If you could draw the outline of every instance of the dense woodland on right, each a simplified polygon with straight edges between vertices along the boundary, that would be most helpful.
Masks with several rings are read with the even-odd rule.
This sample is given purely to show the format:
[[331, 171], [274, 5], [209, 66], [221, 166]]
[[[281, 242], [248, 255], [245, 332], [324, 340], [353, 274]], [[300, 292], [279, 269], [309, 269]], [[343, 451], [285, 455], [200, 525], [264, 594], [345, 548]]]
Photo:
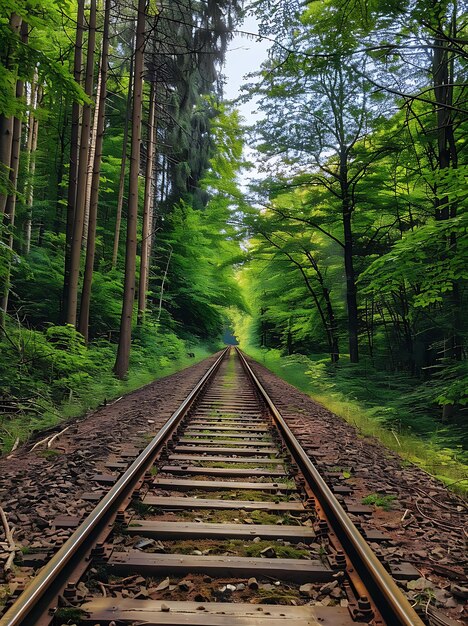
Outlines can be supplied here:
[[297, 13], [289, 3], [269, 3], [270, 11], [259, 14], [263, 33], [277, 40], [254, 88], [263, 117], [254, 130], [258, 148], [264, 156], [264, 179], [257, 190], [260, 209], [247, 218], [253, 236], [249, 246], [250, 262], [241, 273], [243, 286], [256, 301], [255, 330], [256, 344], [310, 357], [291, 359], [306, 366], [317, 393], [357, 399], [393, 429], [407, 428], [460, 451], [467, 442], [468, 373], [466, 355], [468, 320], [466, 315], [468, 263], [466, 222], [467, 184], [467, 5], [455, 2], [337, 2], [311, 3]]
[[[245, 350], [352, 422], [357, 413], [385, 429], [396, 450], [419, 441], [434, 453], [429, 460], [413, 454], [431, 471], [463, 490], [468, 452], [467, 183], [468, 91], [466, 87], [468, 35], [466, 5], [458, 0], [320, 0], [258, 0], [248, 3], [179, 0], [170, 4], [72, 0], [68, 3], [39, 1], [4, 3], [0, 9], [0, 207], [1, 211], [0, 274], [1, 287], [0, 426], [4, 451], [43, 427], [102, 402], [217, 349], [224, 329], [233, 328]], [[266, 62], [247, 78], [240, 101], [255, 99], [259, 122], [241, 119], [234, 103], [223, 99], [223, 65], [227, 47], [246, 13], [256, 15], [260, 37], [271, 43]]]

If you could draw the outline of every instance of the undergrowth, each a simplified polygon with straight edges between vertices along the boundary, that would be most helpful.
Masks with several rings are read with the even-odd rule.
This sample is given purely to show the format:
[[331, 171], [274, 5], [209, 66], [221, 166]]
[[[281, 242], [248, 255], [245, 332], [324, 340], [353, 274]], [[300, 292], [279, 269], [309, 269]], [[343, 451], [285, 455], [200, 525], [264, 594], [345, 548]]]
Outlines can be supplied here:
[[343, 358], [338, 365], [331, 365], [324, 359], [313, 359], [303, 355], [283, 356], [279, 350], [269, 350], [246, 346], [241, 346], [248, 354], [280, 377], [307, 394], [331, 411], [356, 427], [362, 435], [376, 438], [407, 461], [414, 463], [443, 482], [453, 490], [464, 495], [468, 495], [468, 433], [462, 419], [443, 425], [439, 418], [441, 411], [436, 402], [437, 390], [406, 374], [377, 371], [367, 362], [352, 365]]
[[181, 339], [173, 332], [164, 332], [153, 326], [137, 329], [132, 346], [130, 370], [126, 380], [118, 380], [113, 374], [112, 369], [115, 359], [116, 345], [105, 339], [95, 341], [86, 346], [81, 335], [71, 326], [49, 326], [43, 331], [31, 330], [19, 325], [9, 327], [7, 335], [1, 340], [0, 379], [0, 452], [9, 452], [16, 441], [20, 443], [27, 440], [35, 432], [55, 426], [64, 420], [82, 415], [100, 405], [137, 389], [159, 378], [201, 361], [218, 349], [217, 345], [201, 345], [196, 338]]

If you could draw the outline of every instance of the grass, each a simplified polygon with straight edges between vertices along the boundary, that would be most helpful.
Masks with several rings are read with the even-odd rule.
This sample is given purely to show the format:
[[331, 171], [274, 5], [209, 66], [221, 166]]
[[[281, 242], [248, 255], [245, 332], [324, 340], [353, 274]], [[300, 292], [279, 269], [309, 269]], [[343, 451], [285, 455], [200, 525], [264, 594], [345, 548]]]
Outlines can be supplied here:
[[173, 554], [191, 554], [197, 550], [209, 550], [209, 554], [218, 555], [229, 553], [236, 556], [256, 558], [261, 558], [262, 551], [271, 546], [273, 547], [277, 558], [283, 558], [300, 559], [304, 557], [310, 557], [311, 554], [309, 550], [292, 546], [286, 546], [264, 540], [255, 543], [251, 541], [239, 540], [227, 540], [223, 541], [209, 540], [200, 540], [196, 541], [184, 540], [171, 543], [166, 542], [166, 548]]
[[39, 456], [40, 456], [49, 460], [53, 460], [55, 459], [62, 454], [62, 452], [58, 450], [54, 449], [46, 449], [39, 452]]
[[375, 494], [370, 494], [362, 499], [362, 504], [367, 505], [373, 505], [377, 507], [381, 508], [386, 511], [392, 510], [392, 504], [396, 497], [391, 495], [380, 495], [373, 493]]
[[[283, 357], [278, 350], [266, 350], [249, 346], [242, 346], [243, 350], [274, 373], [302, 391], [329, 410], [357, 428], [361, 436], [375, 438], [406, 461], [414, 464], [441, 481], [448, 487], [463, 496], [468, 496], [468, 472], [467, 455], [458, 439], [447, 440], [446, 430], [436, 423], [436, 419], [430, 420], [425, 416], [420, 417], [415, 410], [415, 426], [419, 418], [426, 432], [417, 434], [397, 421], [392, 422], [388, 419], [394, 416], [396, 405], [392, 405], [392, 398], [402, 401], [400, 396], [412, 393], [411, 384], [414, 388], [414, 381], [408, 381], [407, 387], [402, 387], [399, 379], [393, 382], [389, 375], [388, 388], [378, 396], [370, 374], [368, 381], [361, 375], [359, 393], [345, 393], [346, 387], [356, 390], [349, 382], [352, 377], [347, 365], [343, 366], [344, 375], [340, 384], [338, 373], [332, 382], [319, 362], [315, 368], [313, 360], [301, 355], [294, 357]], [[369, 400], [374, 398], [379, 401], [374, 404]], [[357, 378], [362, 371], [357, 373]]]
[[259, 594], [261, 597], [263, 603], [273, 605], [296, 605], [301, 604], [300, 599], [300, 591], [290, 588], [285, 591], [276, 589], [272, 590], [264, 589], [259, 589]]
[[287, 494], [283, 494], [279, 495], [275, 493], [258, 490], [242, 490], [234, 491], [236, 490], [224, 491], [210, 491], [197, 490], [197, 497], [218, 500], [236, 500], [259, 501], [273, 502], [277, 503], [282, 502], [288, 502], [292, 500], [291, 496]]
[[115, 378], [110, 370], [101, 372], [95, 379], [86, 380], [86, 384], [80, 386], [80, 393], [71, 393], [68, 398], [56, 407], [45, 401], [42, 409], [33, 414], [0, 415], [0, 454], [7, 454], [18, 439], [20, 444], [25, 442], [35, 433], [45, 429], [52, 428], [67, 420], [85, 415], [88, 411], [96, 409], [105, 402], [109, 403], [114, 399], [132, 392], [158, 379], [172, 374], [180, 370], [195, 364], [210, 356], [213, 352], [213, 348], [202, 345], [186, 348], [196, 355], [193, 359], [185, 355], [172, 361], [168, 359], [162, 360], [156, 371], [142, 363], [132, 364], [127, 380], [120, 381]]
[[63, 624], [81, 624], [86, 614], [83, 610], [73, 607], [61, 607], [56, 610], [54, 617], [54, 623]]
[[73, 607], [63, 606], [65, 607], [60, 607], [55, 611], [54, 618], [54, 623], [59, 624], [81, 624], [86, 616], [86, 613], [80, 609], [73, 606]]

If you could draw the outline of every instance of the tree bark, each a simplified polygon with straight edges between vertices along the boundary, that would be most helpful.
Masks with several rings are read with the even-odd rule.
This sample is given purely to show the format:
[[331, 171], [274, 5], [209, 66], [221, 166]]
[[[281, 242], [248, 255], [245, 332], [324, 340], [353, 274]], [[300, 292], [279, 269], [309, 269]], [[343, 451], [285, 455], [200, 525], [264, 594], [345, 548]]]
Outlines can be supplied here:
[[342, 149], [340, 156], [340, 178], [344, 245], [344, 262], [346, 281], [346, 294], [348, 321], [349, 354], [351, 363], [357, 363], [359, 359], [358, 334], [358, 316], [357, 293], [353, 253], [352, 212], [348, 179], [347, 160], [347, 156]]
[[151, 245], [152, 239], [151, 232], [152, 226], [151, 222], [153, 198], [154, 164], [156, 137], [156, 95], [155, 82], [151, 84], [148, 121], [147, 156], [145, 174], [145, 188], [142, 231], [141, 252], [139, 284], [138, 297], [138, 323], [143, 324], [145, 313], [147, 306], [147, 288], [149, 272], [149, 262], [151, 255]]
[[123, 379], [128, 372], [131, 344], [133, 309], [135, 295], [135, 287], [137, 235], [138, 199], [140, 156], [142, 102], [145, 38], [146, 10], [146, 0], [138, 0], [138, 10], [134, 68], [134, 80], [132, 114], [132, 134], [130, 164], [129, 191], [127, 226], [125, 268], [123, 304], [122, 310], [119, 341], [114, 372], [118, 378]]
[[[86, 189], [85, 206], [83, 232], [83, 247], [85, 249], [88, 235], [90, 206], [94, 172], [95, 157], [97, 148], [96, 146], [99, 120], [99, 109], [101, 102], [102, 76], [102, 68], [98, 74], [96, 90], [96, 99], [90, 143], [87, 172], [86, 177]], [[101, 60], [102, 58], [102, 47], [101, 45]]]
[[[81, 258], [81, 248], [83, 233], [84, 217], [86, 194], [86, 180], [91, 129], [91, 104], [84, 104], [83, 109], [80, 144], [79, 149], [78, 173], [76, 191], [76, 205], [73, 223], [73, 233], [71, 242], [69, 283], [66, 320], [68, 324], [76, 326], [77, 316], [78, 292]], [[93, 93], [94, 67], [94, 57], [96, 37], [96, 0], [91, 0], [90, 11], [86, 69], [85, 93], [91, 98]]]
[[[10, 186], [10, 192], [7, 197], [4, 216], [8, 230], [7, 244], [8, 248], [6, 267], [2, 295], [0, 318], [0, 327], [4, 327], [8, 308], [9, 295], [11, 284], [11, 265], [13, 252], [14, 240], [15, 219], [19, 168], [21, 146], [22, 124], [21, 117], [17, 116], [13, 121], [10, 170], [9, 180]], [[23, 98], [24, 88], [24, 83], [21, 79], [16, 81], [16, 98], [18, 102]], [[21, 38], [23, 43], [26, 43], [28, 39], [28, 25], [24, 20], [21, 24]]]
[[122, 149], [121, 167], [119, 181], [119, 186], [116, 215], [112, 260], [112, 268], [115, 268], [117, 264], [119, 247], [121, 223], [125, 184], [125, 177], [127, 158], [127, 152], [129, 129], [130, 115], [132, 100], [133, 73], [134, 74], [133, 68], [134, 62], [132, 55], [129, 74], [129, 83], [127, 95], [127, 102]]
[[42, 89], [40, 85], [32, 86], [30, 119], [29, 123], [30, 143], [28, 146], [29, 154], [28, 181], [25, 195], [26, 205], [26, 219], [24, 225], [24, 252], [26, 255], [30, 253], [32, 229], [32, 220], [34, 197], [34, 181], [36, 166], [36, 156], [38, 140], [39, 121], [35, 113], [41, 102], [42, 98]]
[[111, 0], [105, 0], [103, 34], [101, 61], [99, 76], [100, 89], [98, 88], [99, 99], [97, 103], [96, 112], [97, 123], [94, 162], [89, 204], [89, 214], [85, 268], [81, 298], [79, 325], [78, 329], [88, 343], [89, 336], [89, 317], [95, 253], [98, 204], [102, 155], [105, 126], [105, 112], [107, 92], [107, 83], [109, 48], [109, 36], [111, 5]]
[[[433, 87], [436, 104], [437, 152], [437, 169], [441, 171], [449, 168], [456, 169], [458, 165], [458, 157], [454, 131], [454, 115], [451, 108], [453, 104], [453, 61], [450, 57], [447, 40], [442, 36], [434, 40], [433, 57]], [[447, 361], [461, 361], [463, 356], [460, 312], [462, 308], [458, 281], [454, 280], [452, 284], [452, 291], [444, 297], [444, 307], [448, 314], [451, 327], [445, 331], [443, 342], [443, 359]], [[456, 217], [457, 211], [456, 201], [450, 201], [448, 196], [440, 197], [435, 194], [435, 216], [437, 220], [441, 221]], [[453, 402], [442, 406], [442, 421], [448, 421], [456, 411]], [[447, 243], [447, 255], [453, 254], [456, 249], [457, 243], [456, 233], [452, 233]], [[456, 11], [454, 10], [450, 28], [452, 36], [456, 36]]]
[[[67, 199], [66, 235], [65, 254], [64, 280], [63, 299], [63, 316], [65, 321], [66, 309], [68, 303], [71, 254], [71, 245], [73, 234], [73, 228], [75, 215], [78, 169], [80, 126], [81, 106], [79, 102], [74, 101], [72, 105], [70, 151], [69, 176]], [[78, 0], [76, 34], [74, 52], [74, 78], [77, 83], [81, 85], [83, 56], [84, 12], [85, 0]]]
[[[0, 188], [0, 217], [4, 214], [9, 194], [7, 190], [9, 185], [10, 177], [11, 158], [14, 128], [14, 116], [6, 117], [3, 113], [0, 117], [0, 176], [4, 183]], [[19, 34], [22, 23], [22, 18], [15, 13], [10, 16], [9, 26], [15, 34]], [[1, 63], [7, 68], [12, 68], [16, 62], [9, 55], [8, 50]], [[5, 187], [4, 193], [1, 192], [4, 185]]]

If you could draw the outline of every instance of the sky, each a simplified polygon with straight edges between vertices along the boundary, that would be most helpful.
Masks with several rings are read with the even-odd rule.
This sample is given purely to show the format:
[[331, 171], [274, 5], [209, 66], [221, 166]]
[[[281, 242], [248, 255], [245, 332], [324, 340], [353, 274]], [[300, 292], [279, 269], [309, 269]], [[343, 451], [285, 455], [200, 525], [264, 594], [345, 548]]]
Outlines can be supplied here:
[[[224, 89], [225, 99], [234, 100], [241, 95], [241, 86], [247, 82], [246, 75], [259, 70], [262, 63], [267, 57], [267, 50], [271, 42], [249, 38], [241, 34], [236, 34], [230, 43], [226, 56], [223, 72], [226, 78]], [[240, 103], [236, 105], [241, 114], [244, 125], [251, 125], [260, 119], [256, 111], [256, 103], [255, 98], [245, 103]], [[258, 153], [246, 144], [244, 148], [244, 157], [252, 163], [253, 167], [244, 178], [246, 184], [249, 180], [261, 178], [258, 169]], [[239, 30], [251, 33], [258, 33], [258, 25], [254, 16], [247, 16], [243, 24], [239, 26]]]
[[[245, 76], [249, 73], [259, 70], [262, 62], [267, 58], [267, 50], [271, 43], [263, 40], [259, 41], [250, 39], [243, 35], [239, 34], [234, 37], [229, 46], [223, 71], [226, 77], [226, 82], [224, 90], [226, 99], [233, 100], [241, 94], [240, 88], [246, 81]], [[237, 107], [245, 119], [246, 124], [254, 123], [259, 118], [255, 114], [255, 102], [252, 101], [247, 103], [238, 105]], [[243, 24], [238, 29], [244, 31], [251, 33], [258, 33], [258, 26], [254, 16], [247, 16]]]

